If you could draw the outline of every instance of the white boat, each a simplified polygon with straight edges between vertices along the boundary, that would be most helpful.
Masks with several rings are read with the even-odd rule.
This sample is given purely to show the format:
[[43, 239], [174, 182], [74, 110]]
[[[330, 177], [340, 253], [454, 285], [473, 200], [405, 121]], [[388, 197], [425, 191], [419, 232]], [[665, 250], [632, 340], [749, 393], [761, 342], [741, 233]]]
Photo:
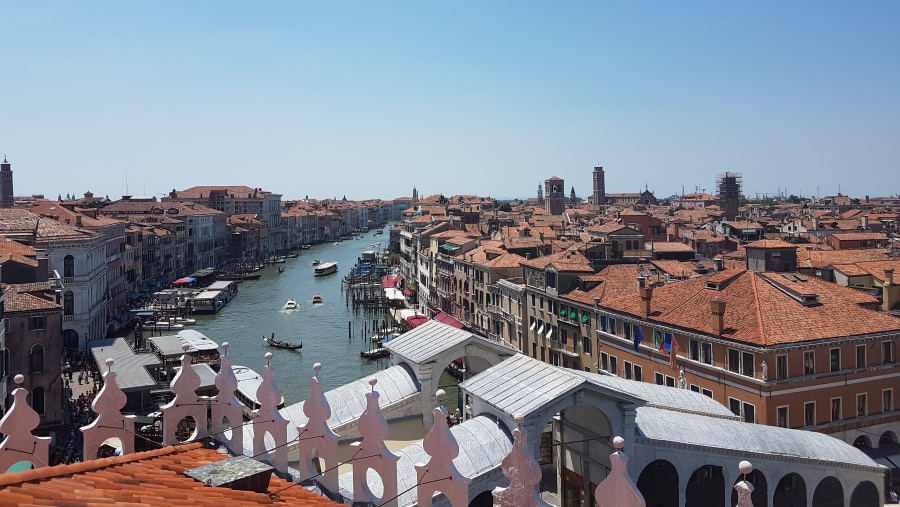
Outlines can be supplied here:
[[299, 306], [295, 299], [292, 298], [287, 301], [283, 307], [284, 310], [294, 310], [299, 308]]
[[327, 263], [322, 263], [315, 267], [315, 276], [322, 276], [332, 274], [338, 271], [338, 266], [337, 262], [325, 262]]
[[144, 329], [161, 330], [180, 330], [184, 328], [183, 324], [166, 321], [159, 321], [157, 322], [149, 322], [144, 325]]
[[[248, 367], [236, 365], [232, 365], [232, 369], [238, 382], [237, 388], [234, 393], [236, 398], [243, 404], [242, 408], [245, 418], [251, 419], [253, 411], [260, 408], [260, 404], [256, 398], [256, 393], [262, 382], [262, 376]], [[283, 396], [276, 408], [280, 409], [284, 408], [285, 402]]]

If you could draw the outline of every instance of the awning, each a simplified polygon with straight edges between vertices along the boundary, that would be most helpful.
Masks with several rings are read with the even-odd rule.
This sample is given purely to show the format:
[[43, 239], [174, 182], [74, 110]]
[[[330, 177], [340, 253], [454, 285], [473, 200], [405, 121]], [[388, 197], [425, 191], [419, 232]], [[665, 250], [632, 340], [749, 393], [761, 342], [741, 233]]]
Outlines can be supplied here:
[[136, 299], [141, 297], [143, 293], [139, 292], [131, 292], [125, 297], [128, 299]]
[[190, 277], [183, 277], [171, 283], [174, 285], [182, 285], [192, 283], [196, 281], [196, 278]]
[[413, 293], [413, 291], [407, 288], [403, 290], [403, 294], [406, 296], [411, 296]]
[[443, 323], [462, 330], [465, 326], [460, 322], [453, 317], [448, 314], [444, 312], [439, 312], [433, 319]]
[[427, 316], [423, 315], [413, 315], [406, 319], [407, 323], [413, 328], [423, 324], [429, 320], [431, 320]]

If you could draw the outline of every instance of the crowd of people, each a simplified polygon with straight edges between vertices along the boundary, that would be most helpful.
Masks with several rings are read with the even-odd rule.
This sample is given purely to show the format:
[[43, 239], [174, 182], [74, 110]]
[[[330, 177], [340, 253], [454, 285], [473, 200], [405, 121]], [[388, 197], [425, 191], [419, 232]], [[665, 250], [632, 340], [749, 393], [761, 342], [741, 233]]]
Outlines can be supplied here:
[[[91, 407], [94, 399], [102, 385], [102, 376], [94, 363], [78, 352], [69, 356], [63, 369], [63, 379], [66, 396], [67, 410], [66, 424], [63, 428], [57, 431], [53, 448], [51, 452], [51, 465], [76, 463], [83, 460], [83, 439], [80, 428], [92, 422], [96, 416]], [[77, 379], [79, 393], [77, 395], [72, 386]]]

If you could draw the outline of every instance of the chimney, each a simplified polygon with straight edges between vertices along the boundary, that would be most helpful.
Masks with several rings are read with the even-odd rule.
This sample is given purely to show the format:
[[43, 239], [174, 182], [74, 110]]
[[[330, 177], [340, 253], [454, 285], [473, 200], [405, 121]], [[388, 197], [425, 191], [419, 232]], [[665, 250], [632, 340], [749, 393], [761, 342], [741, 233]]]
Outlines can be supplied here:
[[812, 230], [818, 230], [819, 228], [819, 221], [818, 217], [811, 217], [811, 224]]
[[713, 332], [714, 335], [721, 336], [724, 330], [724, 318], [726, 307], [726, 302], [717, 298], [710, 302], [710, 306], [712, 318], [711, 320]]
[[638, 277], [638, 287], [639, 291], [644, 288], [646, 287], [646, 278], [644, 277]]
[[867, 230], [869, 225], [868, 222], [868, 215], [862, 215], [860, 218], [860, 222], [862, 230]]
[[82, 227], [82, 216], [80, 215], [76, 215], [75, 220], [75, 226], [78, 227]]
[[651, 287], [644, 287], [639, 290], [643, 308], [644, 317], [649, 317], [651, 313], [651, 304], [653, 288]]
[[594, 307], [595, 309], [599, 308], [600, 297], [594, 297], [593, 299], [594, 303]]
[[893, 269], [885, 269], [884, 272], [885, 273], [882, 288], [882, 308], [885, 312], [891, 310], [896, 303], [896, 300], [891, 296], [895, 294], [892, 292], [893, 278]]
[[720, 272], [724, 270], [724, 259], [720, 257], [715, 257], [714, 260], [715, 271]]

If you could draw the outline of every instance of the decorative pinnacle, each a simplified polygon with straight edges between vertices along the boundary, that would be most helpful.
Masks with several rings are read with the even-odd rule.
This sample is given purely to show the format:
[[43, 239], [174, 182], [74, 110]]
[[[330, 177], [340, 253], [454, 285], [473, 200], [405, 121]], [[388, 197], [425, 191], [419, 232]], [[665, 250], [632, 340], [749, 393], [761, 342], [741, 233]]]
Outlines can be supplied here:
[[752, 472], [753, 471], [753, 467], [751, 463], [748, 461], [744, 460], [739, 463], [739, 470], [740, 470], [742, 474], [746, 475]]
[[620, 436], [615, 436], [613, 439], [613, 444], [617, 450], [621, 450], [620, 451], [624, 448], [625, 442], [624, 438]]
[[24, 381], [24, 375], [20, 374], [18, 374], [14, 377], [14, 381], [17, 385], [21, 385]]
[[322, 364], [318, 362], [317, 362], [315, 363], [314, 363], [313, 367], [315, 374], [315, 378], [318, 378], [318, 375], [320, 371], [322, 368]]
[[267, 362], [267, 364], [270, 363], [273, 357], [273, 353], [271, 352], [267, 352], [264, 357]]
[[444, 400], [446, 396], [446, 392], [442, 389], [438, 389], [435, 394], [435, 396], [439, 403], [443, 403]]
[[521, 427], [525, 419], [524, 414], [518, 413], [514, 414], [514, 419], [518, 426]]
[[186, 343], [181, 345], [181, 347], [184, 353], [187, 353], [190, 348], [190, 345]]
[[105, 364], [107, 367], [109, 372], [111, 371], [111, 367], [115, 364], [115, 362], [113, 358], [108, 358], [105, 360]]
[[370, 384], [371, 388], [371, 392], [374, 392], [374, 388], [378, 381], [376, 378], [372, 378], [367, 382]]
[[222, 346], [225, 352], [225, 356], [226, 354], [227, 356], [228, 350], [230, 346], [229, 342], [224, 342], [223, 341]]

